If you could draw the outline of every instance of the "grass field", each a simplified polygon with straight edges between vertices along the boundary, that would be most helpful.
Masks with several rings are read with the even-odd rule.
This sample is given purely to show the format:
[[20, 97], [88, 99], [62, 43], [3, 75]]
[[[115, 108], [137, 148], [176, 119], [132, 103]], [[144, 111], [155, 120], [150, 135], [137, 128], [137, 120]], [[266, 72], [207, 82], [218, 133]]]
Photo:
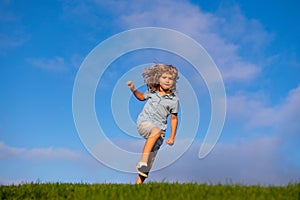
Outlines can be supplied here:
[[206, 200], [215, 199], [224, 199], [228, 200], [235, 199], [248, 200], [246, 199], [261, 200], [259, 199], [268, 200], [276, 199], [300, 200], [300, 183], [291, 184], [287, 186], [249, 186], [234, 184], [223, 185], [195, 184], [163, 183], [149, 183], [141, 185], [119, 184], [77, 184], [55, 183], [31, 183], [27, 184], [4, 186], [0, 186], [0, 200], [11, 199], [79, 199], [83, 200], [98, 199], [122, 199], [126, 200], [131, 199], [157, 199], [161, 200], [170, 199], [182, 199], [186, 200], [191, 199], [202, 199]]

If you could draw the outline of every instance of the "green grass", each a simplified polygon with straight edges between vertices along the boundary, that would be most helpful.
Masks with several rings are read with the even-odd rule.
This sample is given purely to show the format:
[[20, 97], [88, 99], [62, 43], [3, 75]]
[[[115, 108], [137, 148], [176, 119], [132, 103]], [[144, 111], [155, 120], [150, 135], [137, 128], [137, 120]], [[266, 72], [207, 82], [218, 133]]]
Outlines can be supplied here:
[[223, 185], [195, 184], [163, 183], [149, 183], [141, 185], [119, 184], [78, 184], [56, 183], [30, 183], [26, 184], [5, 186], [0, 186], [0, 200], [9, 199], [78, 199], [82, 200], [89, 199], [122, 199], [126, 200], [131, 199], [157, 199], [161, 200], [170, 199], [182, 199], [186, 200], [191, 199], [202, 199], [206, 200], [215, 199], [224, 199], [228, 200], [233, 199], [238, 199], [245, 200], [249, 199], [258, 200], [262, 199], [267, 200], [277, 199], [300, 200], [300, 183], [290, 184], [286, 186], [249, 186], [234, 184]]

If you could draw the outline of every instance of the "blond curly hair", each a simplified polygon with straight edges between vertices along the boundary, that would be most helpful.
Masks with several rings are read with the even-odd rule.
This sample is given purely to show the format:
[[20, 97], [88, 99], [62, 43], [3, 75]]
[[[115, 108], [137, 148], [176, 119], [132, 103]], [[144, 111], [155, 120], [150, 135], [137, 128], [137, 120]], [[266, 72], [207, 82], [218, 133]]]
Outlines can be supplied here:
[[159, 90], [160, 83], [159, 82], [159, 78], [163, 75], [161, 74], [167, 73], [173, 76], [174, 83], [170, 90], [171, 93], [175, 93], [177, 91], [176, 88], [176, 83], [179, 78], [178, 76], [178, 72], [177, 68], [171, 65], [167, 64], [157, 64], [145, 69], [146, 70], [142, 75], [144, 79], [144, 81], [147, 85], [147, 87], [151, 90], [155, 90], [155, 91]]

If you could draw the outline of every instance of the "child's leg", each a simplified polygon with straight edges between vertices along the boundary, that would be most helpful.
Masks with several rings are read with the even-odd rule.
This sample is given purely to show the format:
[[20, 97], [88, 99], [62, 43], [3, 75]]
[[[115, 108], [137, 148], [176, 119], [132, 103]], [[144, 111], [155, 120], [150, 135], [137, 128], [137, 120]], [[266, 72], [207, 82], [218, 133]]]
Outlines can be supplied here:
[[[148, 164], [148, 172], [146, 172], [147, 176], [149, 172], [152, 167], [153, 164], [158, 151], [157, 149], [156, 151], [152, 151], [149, 156], [147, 166]], [[147, 178], [141, 175], [139, 173], [136, 181], [136, 184], [142, 184], [146, 179]]]
[[161, 129], [158, 128], [158, 127], [154, 127], [151, 129], [151, 133], [149, 137], [147, 138], [143, 148], [142, 157], [140, 161], [143, 162], [148, 163], [150, 153], [152, 150], [156, 142], [161, 136]]
[[[140, 162], [136, 165], [136, 169], [139, 174], [139, 176], [137, 179], [136, 183], [142, 183], [148, 175], [148, 173], [151, 167], [153, 162], [149, 152], [153, 152], [156, 148], [157, 151], [162, 143], [161, 140], [158, 139], [161, 138], [162, 133], [161, 129], [157, 127], [150, 122], [144, 122], [138, 126], [139, 134], [145, 138], [146, 138], [146, 142], [145, 142]], [[144, 177], [142, 179], [140, 175]]]
[[148, 168], [149, 172], [150, 170], [151, 169], [153, 164], [158, 151], [152, 151], [149, 156], [148, 163], [147, 162]]
[[138, 174], [137, 181], [136, 179], [136, 184], [142, 184], [145, 180], [147, 178]]

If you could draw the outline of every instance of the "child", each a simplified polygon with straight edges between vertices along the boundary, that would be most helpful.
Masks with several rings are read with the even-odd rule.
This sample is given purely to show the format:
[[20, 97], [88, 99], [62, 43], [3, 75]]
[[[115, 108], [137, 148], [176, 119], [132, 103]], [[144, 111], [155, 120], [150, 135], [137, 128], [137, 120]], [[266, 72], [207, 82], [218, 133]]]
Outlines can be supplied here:
[[178, 70], [173, 65], [160, 64], [156, 64], [146, 69], [146, 70], [142, 75], [146, 84], [148, 89], [144, 94], [135, 89], [134, 83], [131, 80], [126, 83], [137, 99], [141, 101], [148, 100], [145, 105], [137, 120], [137, 125], [139, 134], [146, 139], [143, 150], [141, 160], [137, 163], [136, 169], [138, 173], [138, 177], [135, 184], [141, 184], [146, 179], [154, 161], [156, 154], [163, 142], [167, 127], [167, 119], [170, 114], [171, 116], [170, 120], [171, 134], [166, 143], [169, 145], [173, 145], [177, 130], [178, 120], [177, 116], [179, 103], [178, 99], [175, 95], [176, 89], [176, 83], [178, 79]]

